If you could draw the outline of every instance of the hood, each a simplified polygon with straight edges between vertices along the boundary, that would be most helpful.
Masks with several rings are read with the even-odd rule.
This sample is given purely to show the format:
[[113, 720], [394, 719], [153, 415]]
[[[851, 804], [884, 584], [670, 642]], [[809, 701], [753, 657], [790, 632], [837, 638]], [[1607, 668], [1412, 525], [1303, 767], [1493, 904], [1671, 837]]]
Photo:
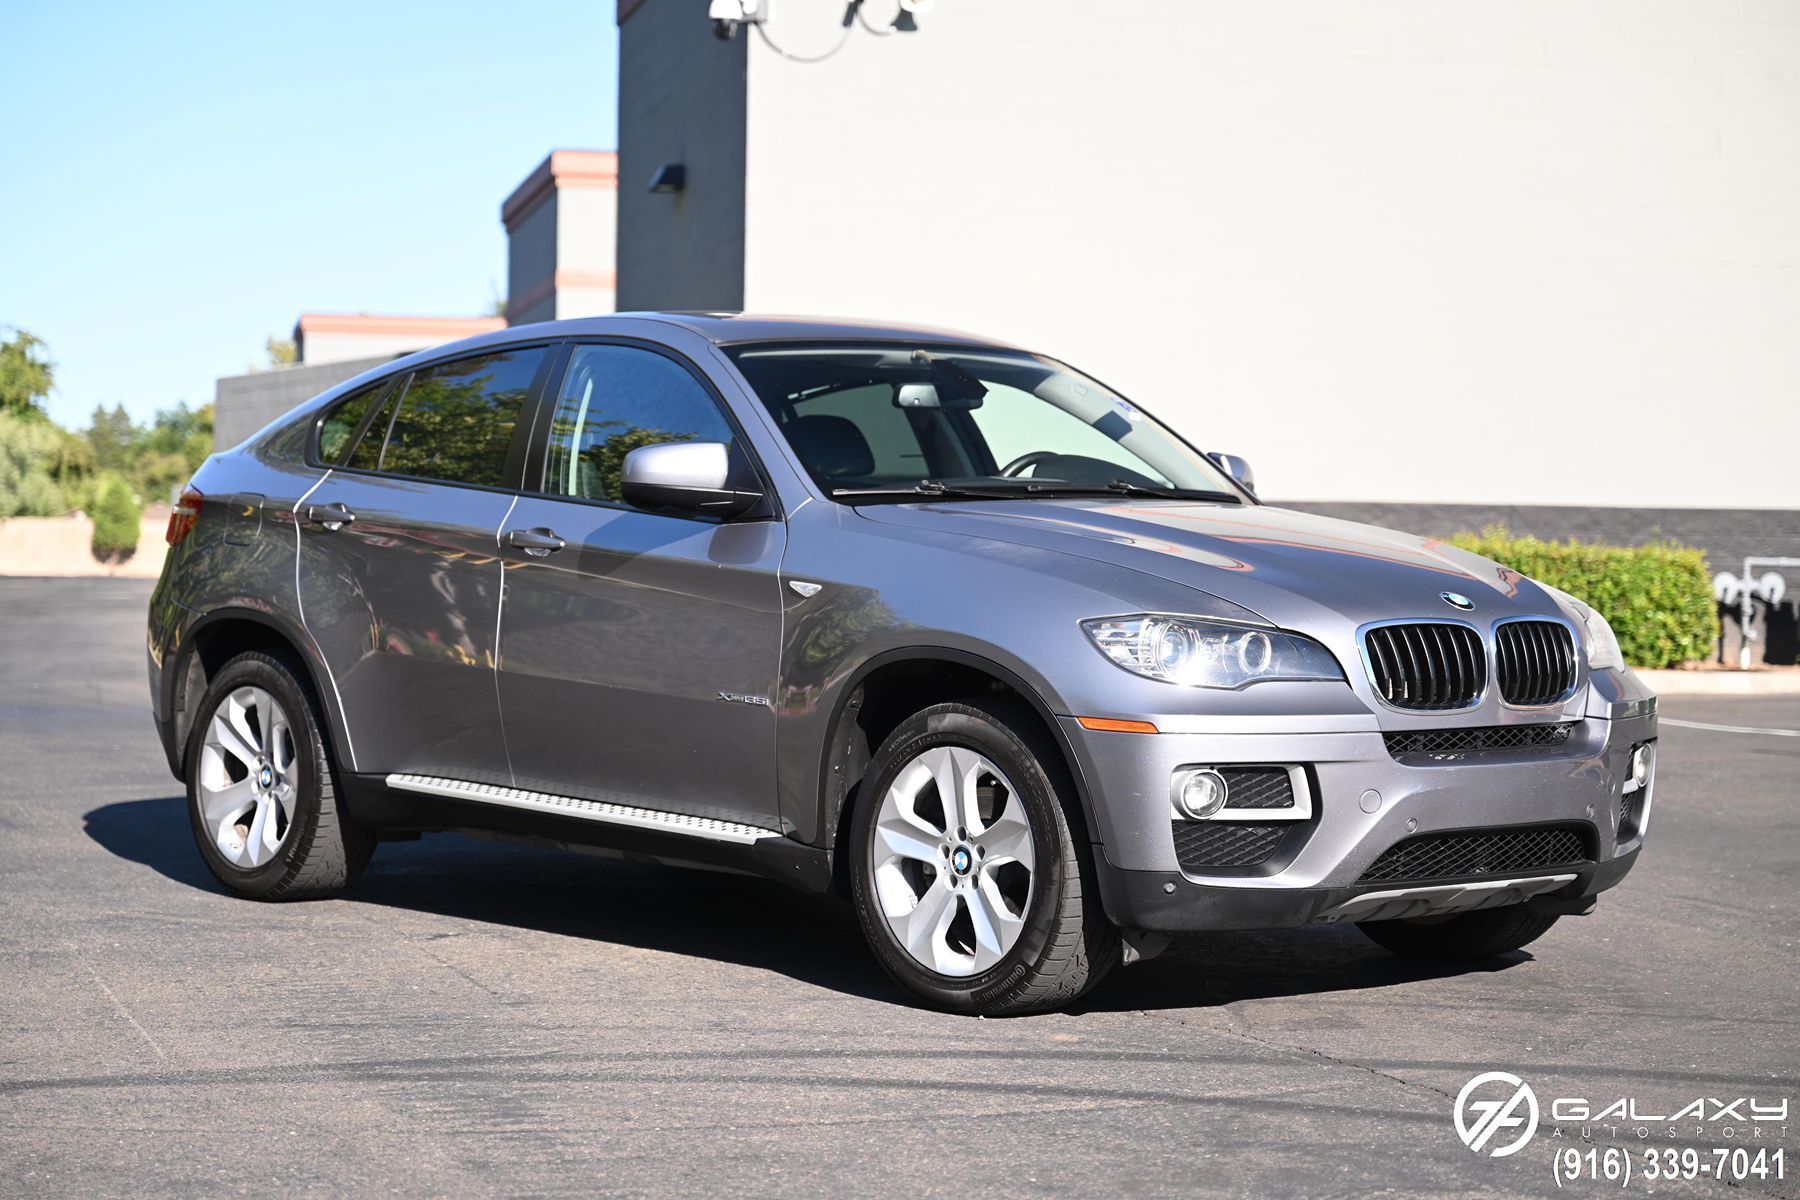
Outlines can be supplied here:
[[[932, 528], [1072, 554], [1167, 578], [1248, 608], [1273, 624], [1302, 631], [1389, 619], [1460, 617], [1484, 627], [1499, 616], [1562, 615], [1551, 597], [1521, 574], [1440, 541], [1267, 505], [1240, 506], [1121, 498], [959, 502], [861, 506], [857, 511], [870, 521]], [[1443, 592], [1457, 593], [1475, 604], [1464, 612], [1441, 598]]]

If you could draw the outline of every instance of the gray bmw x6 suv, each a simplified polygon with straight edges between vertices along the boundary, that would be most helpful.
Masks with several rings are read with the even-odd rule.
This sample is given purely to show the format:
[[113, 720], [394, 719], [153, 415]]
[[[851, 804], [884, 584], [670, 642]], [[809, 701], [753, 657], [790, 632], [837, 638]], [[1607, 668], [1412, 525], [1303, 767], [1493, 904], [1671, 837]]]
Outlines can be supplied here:
[[1652, 797], [1656, 699], [1625, 667], [1607, 621], [1577, 600], [1448, 544], [1262, 505], [1241, 460], [1204, 453], [1110, 388], [1044, 355], [940, 330], [727, 315], [642, 314], [518, 327], [397, 360], [317, 397], [201, 467], [170, 520], [168, 562], [149, 609], [148, 653], [155, 720], [206, 864], [228, 889], [259, 900], [328, 896], [352, 882], [383, 837], [472, 828], [662, 861], [760, 874], [851, 900], [877, 960], [909, 991], [935, 1006], [993, 1015], [1070, 1002], [1117, 964], [1157, 953], [1173, 932], [1351, 922], [1398, 954], [1477, 958], [1516, 950], [1620, 881], [1641, 849]]

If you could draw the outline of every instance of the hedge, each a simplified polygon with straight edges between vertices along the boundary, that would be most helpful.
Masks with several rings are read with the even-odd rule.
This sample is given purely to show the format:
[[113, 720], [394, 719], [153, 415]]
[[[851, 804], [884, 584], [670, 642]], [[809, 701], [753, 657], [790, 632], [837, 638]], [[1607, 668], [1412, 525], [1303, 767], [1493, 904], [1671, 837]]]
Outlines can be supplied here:
[[101, 478], [96, 488], [90, 513], [93, 523], [91, 546], [94, 557], [103, 562], [123, 562], [134, 553], [139, 540], [141, 509], [139, 502], [122, 476], [115, 472], [107, 472]]
[[1670, 667], [1712, 655], [1719, 633], [1717, 610], [1703, 551], [1669, 542], [1629, 548], [1577, 542], [1548, 542], [1529, 536], [1513, 536], [1497, 525], [1478, 535], [1462, 532], [1451, 539], [1454, 545], [1495, 561], [1580, 599], [1602, 614], [1613, 627], [1628, 665], [1647, 668]]

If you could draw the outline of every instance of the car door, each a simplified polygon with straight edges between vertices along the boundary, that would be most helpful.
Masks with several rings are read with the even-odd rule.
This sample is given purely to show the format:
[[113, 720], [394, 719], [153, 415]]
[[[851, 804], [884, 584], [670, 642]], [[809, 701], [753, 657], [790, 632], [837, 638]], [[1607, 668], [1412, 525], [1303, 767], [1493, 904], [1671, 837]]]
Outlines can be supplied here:
[[367, 773], [409, 773], [510, 784], [493, 671], [501, 576], [495, 540], [526, 453], [527, 431], [517, 429], [538, 373], [547, 370], [551, 349], [537, 346], [497, 350], [418, 368], [367, 401], [360, 429], [346, 435], [343, 427], [356, 410], [326, 415], [317, 446], [333, 469], [300, 505], [299, 589], [304, 622], [329, 667], [344, 713], [355, 770]]
[[520, 788], [772, 828], [776, 826], [774, 688], [778, 669], [781, 616], [778, 571], [786, 531], [780, 519], [721, 520], [637, 510], [620, 500], [619, 475], [625, 454], [640, 446], [672, 441], [729, 442], [741, 466], [750, 470], [747, 449], [722, 404], [691, 366], [654, 348], [611, 343], [573, 345], [558, 388], [546, 394], [529, 484], [503, 525], [500, 552], [505, 564], [497, 680], [513, 772]]

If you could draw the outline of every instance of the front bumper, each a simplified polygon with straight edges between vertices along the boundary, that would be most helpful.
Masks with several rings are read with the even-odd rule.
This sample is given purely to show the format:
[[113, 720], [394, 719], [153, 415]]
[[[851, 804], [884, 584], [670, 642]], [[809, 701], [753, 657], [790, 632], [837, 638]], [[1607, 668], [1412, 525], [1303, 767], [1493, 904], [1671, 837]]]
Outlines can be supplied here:
[[[1656, 739], [1655, 698], [1646, 692], [1594, 702], [1580, 715], [1567, 742], [1552, 749], [1493, 751], [1431, 758], [1391, 755], [1372, 714], [1360, 727], [1289, 733], [1274, 729], [1146, 734], [1092, 732], [1067, 719], [1065, 727], [1089, 791], [1103, 904], [1114, 923], [1127, 930], [1172, 931], [1296, 926], [1323, 919], [1374, 919], [1518, 901], [1556, 912], [1586, 911], [1594, 894], [1616, 885], [1630, 869], [1643, 842], [1652, 788], [1637, 797], [1634, 819], [1621, 824], [1619, 810], [1633, 746]], [[1312, 790], [1312, 817], [1299, 824], [1267, 861], [1250, 867], [1184, 869], [1175, 847], [1169, 780], [1182, 766], [1303, 764]], [[1570, 826], [1582, 830], [1592, 856], [1584, 865], [1516, 871], [1517, 888], [1492, 888], [1499, 875], [1372, 881], [1363, 878], [1381, 854], [1404, 839], [1438, 833], [1540, 825]], [[1398, 891], [1407, 895], [1359, 903], [1357, 898]], [[1422, 900], [1409, 889], [1435, 888]]]

